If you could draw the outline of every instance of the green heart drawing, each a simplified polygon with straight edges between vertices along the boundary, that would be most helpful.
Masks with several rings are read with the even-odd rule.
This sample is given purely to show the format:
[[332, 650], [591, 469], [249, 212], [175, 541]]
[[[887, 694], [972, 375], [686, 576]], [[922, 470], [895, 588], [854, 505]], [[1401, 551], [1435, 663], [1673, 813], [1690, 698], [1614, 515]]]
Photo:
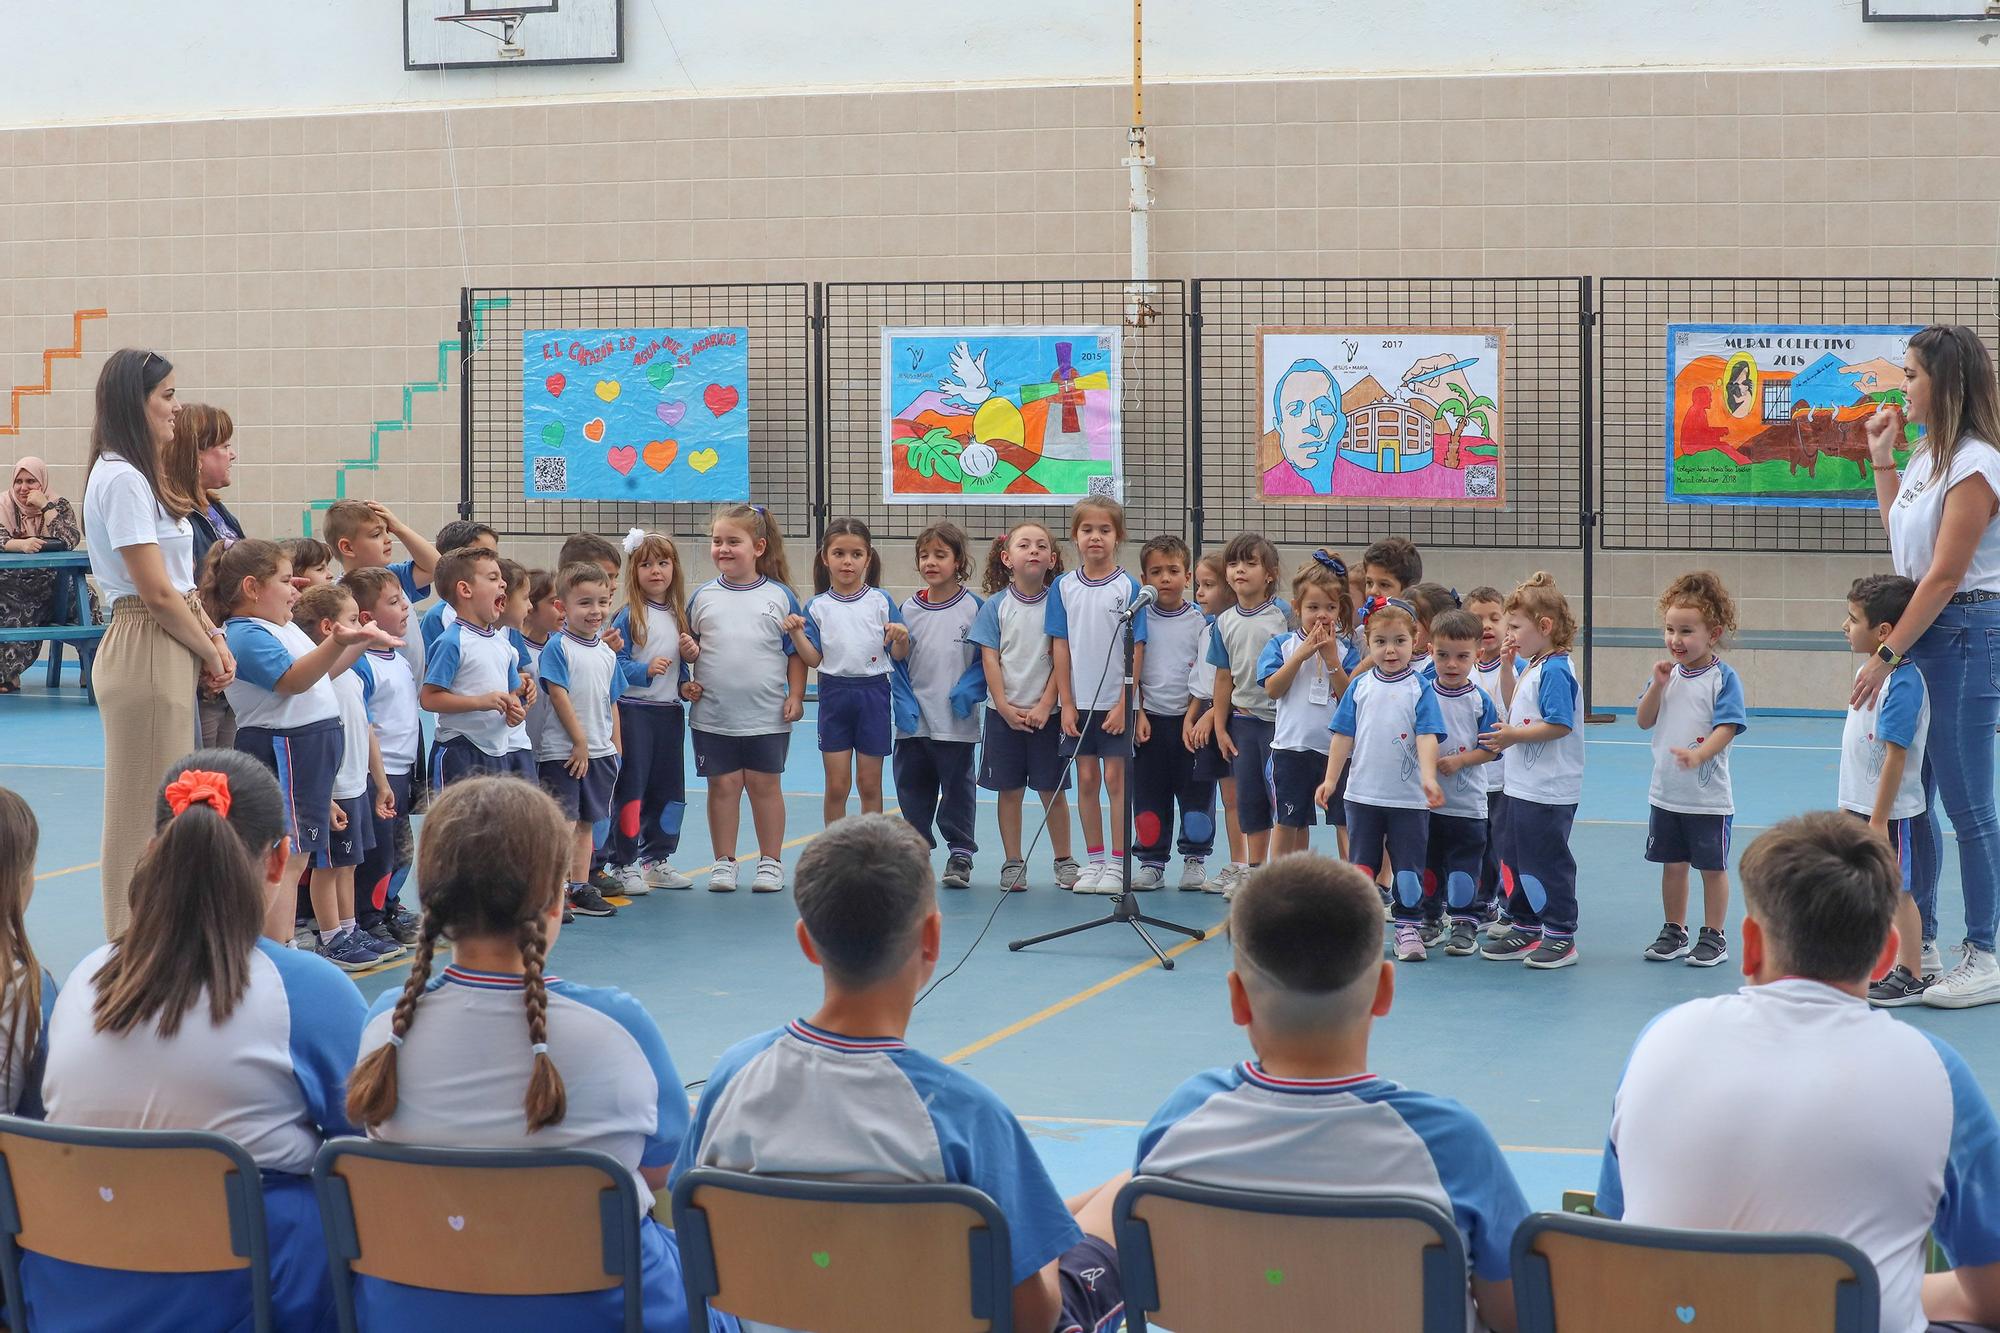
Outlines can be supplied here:
[[561, 446], [566, 433], [564, 424], [560, 421], [551, 421], [544, 426], [541, 433], [542, 442], [545, 447], [553, 449]]
[[831, 1257], [829, 1252], [814, 1252], [811, 1256], [812, 1262], [819, 1268], [824, 1270], [830, 1267]]
[[1274, 1287], [1282, 1285], [1285, 1276], [1281, 1269], [1266, 1269], [1265, 1278], [1268, 1284]]
[[672, 383], [675, 376], [674, 366], [664, 361], [654, 361], [645, 371], [649, 384], [656, 390], [662, 390]]

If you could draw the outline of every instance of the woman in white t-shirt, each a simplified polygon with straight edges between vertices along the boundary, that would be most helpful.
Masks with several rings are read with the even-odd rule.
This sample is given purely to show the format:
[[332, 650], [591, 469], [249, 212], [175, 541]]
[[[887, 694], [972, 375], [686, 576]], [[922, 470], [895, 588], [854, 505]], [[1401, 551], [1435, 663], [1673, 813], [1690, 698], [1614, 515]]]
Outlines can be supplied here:
[[90, 467], [82, 508], [92, 572], [112, 616], [93, 668], [105, 743], [104, 813], [101, 873], [106, 938], [117, 939], [129, 921], [129, 884], [133, 869], [154, 832], [151, 815], [158, 776], [199, 743], [196, 715], [198, 686], [218, 690], [233, 677], [234, 659], [195, 597], [190, 499], [179, 494], [161, 471], [160, 451], [175, 431], [175, 386], [172, 365], [156, 352], [122, 348], [109, 357], [97, 381]]
[[[1911, 337], [1905, 357], [1905, 407], [1883, 406], [1867, 422], [1868, 446], [1895, 572], [1917, 582], [1917, 591], [1891, 635], [1857, 677], [1852, 702], [1866, 707], [1905, 655], [1921, 670], [1933, 704], [1922, 773], [1929, 807], [1913, 852], [1935, 863], [1942, 855], [1936, 808], [1939, 796], [1957, 834], [1965, 908], [1966, 937], [1962, 959], [1924, 993], [1925, 1004], [1956, 1009], [2000, 1001], [2000, 963], [1995, 956], [1996, 912], [2000, 912], [2000, 818], [1996, 818], [1993, 737], [2000, 712], [2000, 484], [2000, 394], [1991, 357], [1973, 330], [1933, 324]], [[1905, 443], [1905, 420], [1924, 429], [1899, 473], [1893, 452]]]

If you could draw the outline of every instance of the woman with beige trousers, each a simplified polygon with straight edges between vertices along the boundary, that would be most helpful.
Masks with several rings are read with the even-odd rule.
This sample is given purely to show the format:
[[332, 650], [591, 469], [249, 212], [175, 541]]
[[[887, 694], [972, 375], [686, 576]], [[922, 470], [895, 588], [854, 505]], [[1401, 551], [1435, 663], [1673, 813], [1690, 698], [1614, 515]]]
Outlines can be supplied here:
[[153, 836], [156, 793], [168, 768], [199, 745], [196, 714], [197, 688], [219, 689], [234, 677], [234, 660], [197, 599], [189, 498], [177, 494], [162, 474], [160, 453], [176, 429], [173, 366], [156, 352], [122, 349], [110, 355], [97, 381], [90, 465], [82, 508], [92, 574], [112, 615], [93, 668], [105, 744], [103, 841], [100, 868], [106, 938], [115, 940], [127, 929], [132, 871]]

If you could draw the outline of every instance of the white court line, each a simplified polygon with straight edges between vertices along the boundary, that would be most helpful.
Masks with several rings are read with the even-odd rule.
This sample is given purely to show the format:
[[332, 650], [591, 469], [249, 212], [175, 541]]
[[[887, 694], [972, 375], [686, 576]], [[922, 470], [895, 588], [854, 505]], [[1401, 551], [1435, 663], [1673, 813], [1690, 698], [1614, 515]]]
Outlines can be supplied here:
[[[1785, 745], [1746, 743], [1732, 743], [1729, 748], [1733, 751], [1743, 750], [1798, 751], [1839, 752], [1841, 747], [1829, 746]], [[1586, 745], [1651, 747], [1651, 740], [1598, 739], [1586, 738]]]

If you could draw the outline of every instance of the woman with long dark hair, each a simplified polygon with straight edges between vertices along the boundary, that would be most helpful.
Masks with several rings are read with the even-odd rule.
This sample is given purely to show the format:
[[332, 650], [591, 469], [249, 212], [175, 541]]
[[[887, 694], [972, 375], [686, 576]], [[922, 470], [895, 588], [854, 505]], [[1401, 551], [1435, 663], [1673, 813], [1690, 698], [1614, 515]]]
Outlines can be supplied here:
[[83, 517], [93, 574], [111, 609], [111, 620], [95, 660], [94, 679], [105, 739], [104, 819], [100, 874], [106, 937], [116, 939], [129, 921], [128, 891], [132, 870], [152, 835], [151, 806], [161, 773], [197, 744], [197, 688], [219, 689], [233, 678], [234, 659], [194, 595], [196, 584], [189, 499], [172, 485], [163, 468], [160, 452], [175, 430], [174, 374], [171, 364], [157, 352], [122, 349], [110, 355], [97, 381]]
[[[1891, 671], [1908, 659], [1921, 671], [1932, 707], [1922, 774], [1930, 809], [1919, 826], [1917, 879], [1935, 885], [1942, 851], [1936, 812], [1940, 798], [1956, 832], [1965, 905], [1965, 941], [1960, 961], [1922, 993], [1926, 1005], [1958, 1009], [2000, 1001], [2000, 961], [1995, 958], [1996, 914], [2000, 914], [2000, 817], [1996, 817], [1993, 737], [2000, 714], [2000, 391], [1990, 353], [1971, 329], [1934, 324], [1911, 337], [1905, 357], [1905, 407], [1881, 406], [1866, 425], [1879, 503], [1896, 572], [1917, 582], [1916, 592], [1890, 637], [1857, 676], [1852, 702], [1861, 707], [1874, 701]], [[1905, 441], [1905, 421], [1924, 430], [1899, 473], [1893, 451]]]

